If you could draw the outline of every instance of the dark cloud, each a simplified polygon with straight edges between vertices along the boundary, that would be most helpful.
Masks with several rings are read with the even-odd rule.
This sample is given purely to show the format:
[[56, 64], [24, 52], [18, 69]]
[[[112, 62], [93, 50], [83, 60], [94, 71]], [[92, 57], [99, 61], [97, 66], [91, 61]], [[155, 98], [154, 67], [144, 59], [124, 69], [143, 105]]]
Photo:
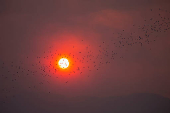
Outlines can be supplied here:
[[7, 101], [8, 106], [1, 106], [4, 108], [0, 111], [11, 113], [15, 111], [16, 112], [23, 112], [27, 113], [34, 112], [39, 112], [43, 113], [50, 112], [57, 112], [68, 113], [66, 112], [75, 113], [79, 113], [77, 112], [85, 113], [90, 112], [97, 113], [101, 113], [105, 112], [110, 113], [114, 112], [125, 113], [129, 112], [133, 113], [140, 112], [151, 113], [149, 112], [160, 113], [168, 113], [170, 110], [169, 108], [170, 104], [170, 100], [167, 98], [162, 97], [158, 95], [152, 94], [135, 94], [126, 96], [110, 97], [105, 98], [91, 97], [79, 97], [71, 98], [65, 97], [58, 95], [51, 95], [49, 100], [46, 100], [46, 95], [42, 95], [45, 97], [35, 97], [35, 95], [31, 94], [28, 95], [20, 95], [19, 97], [15, 97], [14, 99]]

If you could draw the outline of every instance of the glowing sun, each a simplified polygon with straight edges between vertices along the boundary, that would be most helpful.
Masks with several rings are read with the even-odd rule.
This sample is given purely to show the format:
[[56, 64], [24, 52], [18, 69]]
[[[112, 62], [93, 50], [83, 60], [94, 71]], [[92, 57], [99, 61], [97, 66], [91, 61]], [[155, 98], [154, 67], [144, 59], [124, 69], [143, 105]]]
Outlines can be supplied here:
[[67, 68], [69, 65], [69, 61], [65, 58], [61, 58], [58, 63], [59, 67], [63, 69]]

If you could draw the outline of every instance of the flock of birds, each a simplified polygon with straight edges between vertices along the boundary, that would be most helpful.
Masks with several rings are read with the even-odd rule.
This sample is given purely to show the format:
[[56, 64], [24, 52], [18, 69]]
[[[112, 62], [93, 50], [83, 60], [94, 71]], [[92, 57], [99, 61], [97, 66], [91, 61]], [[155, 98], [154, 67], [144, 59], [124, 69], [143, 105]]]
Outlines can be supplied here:
[[[96, 51], [91, 50], [91, 45], [89, 45], [85, 47], [85, 51], [79, 51], [75, 54], [71, 53], [67, 54], [68, 55], [59, 53], [56, 49], [54, 52], [54, 46], [50, 47], [48, 51], [44, 51], [43, 55], [35, 57], [35, 61], [37, 62], [32, 63], [29, 69], [24, 66], [24, 62], [15, 63], [15, 61], [9, 62], [11, 63], [2, 62], [1, 65], [1, 72], [0, 79], [4, 84], [6, 80], [7, 81], [10, 81], [14, 83], [14, 84], [17, 83], [17, 80], [24, 75], [27, 76], [31, 76], [40, 75], [44, 78], [43, 81], [39, 82], [39, 85], [43, 85], [45, 81], [46, 82], [51, 83], [46, 79], [47, 77], [59, 79], [63, 75], [60, 73], [58, 73], [59, 69], [56, 65], [58, 64], [52, 62], [56, 61], [57, 63], [56, 57], [60, 57], [71, 58], [73, 62], [70, 62], [70, 67], [74, 68], [67, 73], [69, 76], [75, 74], [80, 75], [87, 72], [96, 71], [100, 70], [102, 66], [110, 63], [117, 58], [123, 58], [123, 56], [120, 56], [114, 49], [112, 50], [111, 48], [119, 48], [121, 49], [130, 47], [135, 46], [140, 46], [142, 47], [146, 45], [156, 41], [158, 39], [158, 35], [161, 33], [168, 32], [170, 29], [170, 19], [166, 16], [170, 14], [167, 10], [165, 10], [158, 8], [160, 9], [154, 9], [159, 11], [156, 11], [157, 16], [155, 17], [151, 17], [149, 20], [145, 19], [144, 22], [148, 24], [140, 25], [132, 25], [132, 26], [136, 31], [128, 33], [123, 30], [117, 33], [113, 33], [114, 37], [113, 40], [110, 40], [109, 43], [106, 41], [102, 41], [98, 46]], [[16, 87], [9, 85], [8, 84], [9, 88], [7, 89], [6, 90], [6, 86], [0, 86], [1, 89], [0, 89], [2, 93], [7, 94], [12, 92]], [[29, 89], [38, 87], [36, 85], [32, 85], [28, 87]], [[154, 10], [150, 9], [150, 13], [155, 13]], [[25, 58], [29, 61], [29, 56]], [[76, 48], [74, 44], [72, 49]], [[65, 83], [69, 83], [68, 79]], [[89, 77], [89, 75], [86, 76]], [[8, 98], [8, 96], [5, 97]], [[165, 14], [167, 15], [162, 15]]]

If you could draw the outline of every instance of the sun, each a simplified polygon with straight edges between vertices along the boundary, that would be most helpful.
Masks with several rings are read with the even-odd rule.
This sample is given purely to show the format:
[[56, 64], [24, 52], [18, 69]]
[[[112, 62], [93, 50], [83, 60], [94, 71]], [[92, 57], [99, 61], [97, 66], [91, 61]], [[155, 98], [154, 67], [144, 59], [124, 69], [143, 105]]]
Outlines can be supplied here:
[[68, 59], [64, 58], [61, 58], [58, 63], [59, 67], [63, 69], [65, 69], [69, 66], [69, 62]]

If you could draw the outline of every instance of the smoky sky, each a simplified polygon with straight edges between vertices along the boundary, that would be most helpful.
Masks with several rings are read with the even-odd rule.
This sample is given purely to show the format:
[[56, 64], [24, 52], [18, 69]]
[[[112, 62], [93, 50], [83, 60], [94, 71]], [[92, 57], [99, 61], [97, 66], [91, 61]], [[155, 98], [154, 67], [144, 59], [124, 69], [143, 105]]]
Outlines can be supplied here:
[[[0, 0], [0, 54], [1, 70], [1, 79], [0, 88], [2, 89], [1, 98], [15, 96], [20, 95], [34, 93], [30, 95], [41, 95], [40, 98], [47, 98], [48, 101], [49, 96], [44, 95], [60, 95], [68, 97], [84, 96], [103, 97], [126, 95], [137, 93], [151, 93], [160, 95], [169, 98], [170, 94], [169, 86], [170, 72], [170, 38], [169, 28], [170, 24], [168, 18], [170, 18], [169, 0], [92, 0], [88, 1], [80, 0]], [[39, 68], [50, 65], [44, 64], [38, 64], [39, 60], [37, 60], [37, 57], [45, 57], [56, 52], [56, 54], [73, 54], [80, 60], [85, 57], [90, 50], [91, 52], [93, 62], [90, 63], [86, 62], [77, 62], [76, 67], [82, 67], [82, 75], [80, 72], [72, 76], [65, 76], [60, 73], [59, 77], [55, 75], [48, 75], [51, 77], [43, 77]], [[144, 42], [131, 45], [125, 45], [127, 40], [126, 39], [132, 35], [140, 40], [139, 36], [143, 38], [145, 35], [143, 29], [150, 33], [149, 38], [149, 44]], [[151, 33], [151, 27], [158, 23], [153, 23], [156, 21], [163, 21], [164, 25], [161, 27], [162, 32], [155, 32]], [[101, 51], [110, 51], [110, 53], [99, 56], [99, 49], [101, 45]], [[107, 56], [111, 54], [113, 50], [115, 54], [114, 60]], [[86, 70], [89, 66], [94, 66], [91, 71]], [[24, 70], [25, 74], [21, 74], [19, 68]], [[117, 38], [121, 36], [121, 42]], [[39, 65], [32, 68], [32, 66], [37, 64]], [[41, 60], [41, 62], [46, 62], [46, 60]], [[104, 65], [99, 65], [101, 61]], [[145, 29], [141, 27], [146, 26]], [[14, 65], [15, 68], [10, 67]], [[32, 74], [33, 71], [37, 73]], [[83, 72], [83, 66], [85, 69]], [[101, 68], [96, 68], [98, 66]]]

